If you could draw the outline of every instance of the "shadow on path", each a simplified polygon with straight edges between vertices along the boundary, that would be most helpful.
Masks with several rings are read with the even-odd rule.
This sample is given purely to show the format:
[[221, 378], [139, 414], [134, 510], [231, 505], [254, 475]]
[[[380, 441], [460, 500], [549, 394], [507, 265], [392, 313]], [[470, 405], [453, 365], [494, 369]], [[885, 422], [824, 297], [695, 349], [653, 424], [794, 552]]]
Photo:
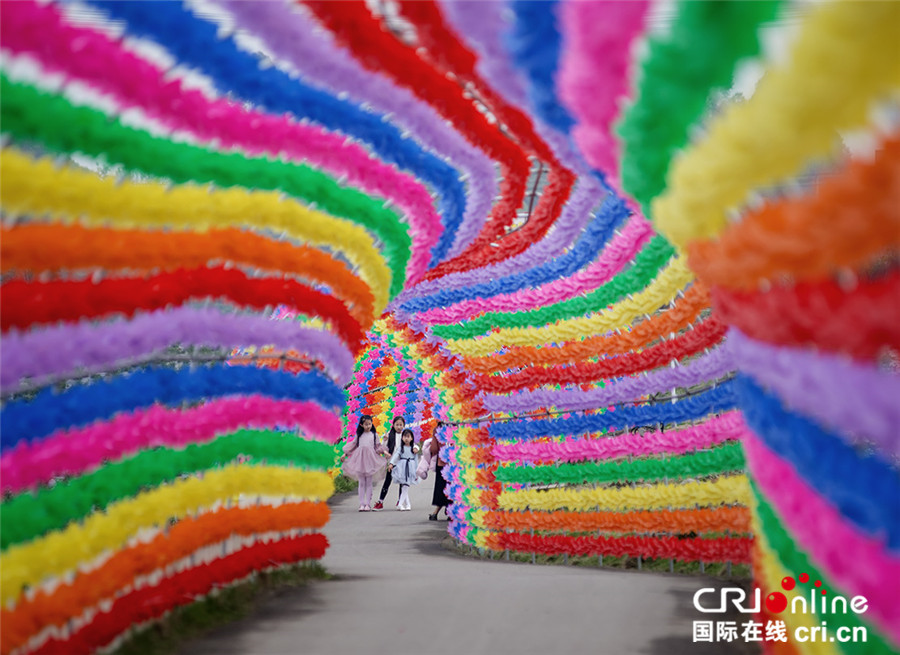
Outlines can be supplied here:
[[[565, 653], [609, 655], [635, 654], [666, 655], [714, 653], [744, 655], [756, 652], [744, 644], [692, 644], [692, 621], [697, 618], [690, 601], [697, 588], [722, 584], [708, 579], [611, 570], [485, 561], [458, 557], [440, 545], [446, 534], [446, 521], [427, 522], [432, 485], [430, 479], [410, 492], [414, 510], [358, 513], [356, 493], [334, 499], [326, 532], [331, 545], [322, 563], [334, 577], [299, 588], [286, 589], [263, 602], [253, 615], [214, 631], [204, 638], [184, 643], [180, 651], [184, 655], [248, 654], [257, 655], [427, 655]], [[387, 504], [394, 505], [397, 489], [392, 487]]]

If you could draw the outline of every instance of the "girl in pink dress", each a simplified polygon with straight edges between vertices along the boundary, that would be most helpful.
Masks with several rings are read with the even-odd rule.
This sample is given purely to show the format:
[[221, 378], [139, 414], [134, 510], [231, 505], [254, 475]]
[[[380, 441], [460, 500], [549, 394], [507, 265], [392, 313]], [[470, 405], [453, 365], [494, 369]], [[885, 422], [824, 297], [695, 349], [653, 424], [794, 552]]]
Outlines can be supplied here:
[[343, 450], [347, 456], [342, 468], [344, 474], [359, 481], [358, 489], [360, 505], [359, 511], [371, 511], [371, 503], [373, 484], [373, 479], [383, 477], [387, 461], [381, 455], [389, 455], [387, 449], [379, 442], [373, 426], [372, 418], [365, 414], [360, 420], [356, 430], [356, 439], [347, 444]]

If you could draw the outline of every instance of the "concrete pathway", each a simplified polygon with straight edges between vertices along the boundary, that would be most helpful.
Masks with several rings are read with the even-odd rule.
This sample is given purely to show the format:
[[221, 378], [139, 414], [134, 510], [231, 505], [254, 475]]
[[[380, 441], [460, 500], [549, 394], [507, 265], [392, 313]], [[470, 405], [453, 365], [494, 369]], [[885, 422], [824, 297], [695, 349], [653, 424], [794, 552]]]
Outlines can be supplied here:
[[665, 655], [719, 653], [748, 653], [747, 644], [729, 652], [725, 644], [692, 644], [692, 620], [703, 618], [692, 608], [692, 595], [702, 586], [719, 586], [709, 579], [628, 571], [484, 561], [457, 556], [440, 545], [446, 534], [446, 522], [426, 521], [433, 486], [431, 478], [411, 491], [413, 511], [400, 512], [393, 509], [398, 489], [393, 486], [388, 497], [391, 510], [359, 514], [356, 493], [333, 499], [333, 516], [326, 529], [331, 545], [322, 563], [336, 578], [285, 591], [264, 602], [253, 616], [216, 630], [204, 638], [184, 644], [183, 655], [251, 654], [256, 655], [396, 655], [553, 654], [568, 653], [612, 655], [633, 654]]

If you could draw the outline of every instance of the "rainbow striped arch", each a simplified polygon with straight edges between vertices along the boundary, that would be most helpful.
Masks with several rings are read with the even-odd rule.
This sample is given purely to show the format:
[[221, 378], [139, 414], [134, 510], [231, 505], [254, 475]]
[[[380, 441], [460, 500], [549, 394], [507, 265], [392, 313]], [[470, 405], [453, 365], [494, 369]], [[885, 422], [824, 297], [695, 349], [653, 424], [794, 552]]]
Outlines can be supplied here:
[[442, 442], [453, 538], [482, 551], [703, 566], [747, 572], [767, 600], [761, 616], [785, 621], [789, 633], [817, 626], [834, 608], [784, 611], [811, 583], [831, 597], [865, 597], [867, 610], [838, 612], [843, 625], [866, 630], [866, 644], [791, 642], [796, 653], [891, 653], [900, 647], [900, 605], [886, 580], [900, 580], [900, 374], [900, 188], [898, 3], [675, 2], [364, 0], [127, 2], [22, 0], [0, 4], [0, 271], [0, 397], [0, 596], [0, 654], [91, 652], [120, 645], [134, 629], [259, 572], [317, 561], [325, 554], [339, 448], [365, 412], [382, 433], [395, 413]]

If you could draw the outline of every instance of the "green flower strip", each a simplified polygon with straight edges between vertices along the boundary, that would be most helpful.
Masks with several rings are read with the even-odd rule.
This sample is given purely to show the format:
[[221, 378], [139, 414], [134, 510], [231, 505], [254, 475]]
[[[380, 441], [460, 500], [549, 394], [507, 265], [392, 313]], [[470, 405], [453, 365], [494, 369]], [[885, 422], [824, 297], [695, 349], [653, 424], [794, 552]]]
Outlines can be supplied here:
[[762, 24], [775, 18], [781, 3], [777, 1], [743, 2], [705, 2], [683, 1], [678, 4], [678, 13], [667, 34], [649, 38], [648, 51], [639, 74], [634, 104], [627, 109], [616, 131], [622, 139], [621, 174], [624, 189], [641, 204], [646, 216], [651, 217], [650, 202], [665, 189], [668, 170], [673, 154], [688, 143], [689, 128], [704, 115], [711, 90], [730, 88], [735, 66], [741, 59], [757, 55], [759, 51], [759, 29]]
[[[830, 597], [839, 587], [832, 584], [811, 562], [807, 555], [800, 551], [784, 527], [783, 521], [766, 501], [756, 484], [751, 479], [751, 488], [757, 503], [756, 511], [768, 544], [781, 563], [789, 572], [798, 573], [806, 572], [812, 580], [821, 580]], [[828, 622], [831, 634], [840, 626], [854, 627], [861, 626], [866, 629], [867, 639], [865, 643], [835, 643], [841, 650], [849, 655], [890, 655], [895, 652], [871, 623], [860, 620], [860, 616], [849, 610], [845, 613], [827, 614], [818, 618]], [[828, 609], [832, 609], [829, 601]], [[819, 623], [814, 619], [813, 624]], [[808, 591], [806, 597], [808, 602]]]
[[654, 481], [667, 478], [675, 480], [743, 470], [745, 466], [743, 451], [739, 443], [730, 443], [716, 448], [674, 457], [638, 459], [633, 461], [591, 462], [570, 464], [530, 466], [504, 466], [497, 469], [495, 476], [499, 482], [521, 484], [573, 484], [642, 481]]
[[674, 255], [674, 249], [662, 236], [656, 236], [638, 253], [629, 267], [608, 282], [588, 294], [533, 310], [516, 312], [491, 312], [461, 324], [434, 326], [433, 331], [437, 336], [447, 339], [466, 339], [490, 332], [493, 328], [507, 328], [548, 325], [561, 320], [600, 311], [630, 294], [638, 292], [651, 283]]
[[241, 430], [202, 444], [192, 444], [183, 449], [160, 448], [143, 451], [132, 457], [109, 464], [97, 470], [49, 488], [43, 488], [33, 494], [28, 491], [0, 504], [0, 549], [39, 537], [50, 531], [63, 528], [72, 521], [79, 520], [117, 501], [131, 497], [148, 488], [153, 488], [186, 474], [211, 469], [235, 461], [240, 454], [255, 462], [290, 466], [312, 470], [325, 470], [335, 465], [337, 455], [336, 446], [318, 441], [309, 441], [287, 433], [264, 430]]
[[48, 149], [57, 152], [79, 152], [122, 165], [127, 169], [170, 180], [176, 183], [213, 183], [221, 188], [237, 187], [280, 191], [330, 214], [359, 224], [376, 236], [382, 243], [392, 274], [390, 294], [394, 296], [403, 288], [407, 263], [410, 257], [411, 241], [407, 228], [397, 213], [383, 206], [382, 201], [351, 188], [340, 186], [332, 177], [308, 166], [246, 155], [238, 152], [220, 152], [189, 144], [173, 142], [127, 126], [100, 111], [87, 107], [74, 106], [63, 97], [44, 92], [34, 87], [10, 81], [6, 76], [0, 76], [0, 88], [3, 131], [19, 139], [39, 142]]

